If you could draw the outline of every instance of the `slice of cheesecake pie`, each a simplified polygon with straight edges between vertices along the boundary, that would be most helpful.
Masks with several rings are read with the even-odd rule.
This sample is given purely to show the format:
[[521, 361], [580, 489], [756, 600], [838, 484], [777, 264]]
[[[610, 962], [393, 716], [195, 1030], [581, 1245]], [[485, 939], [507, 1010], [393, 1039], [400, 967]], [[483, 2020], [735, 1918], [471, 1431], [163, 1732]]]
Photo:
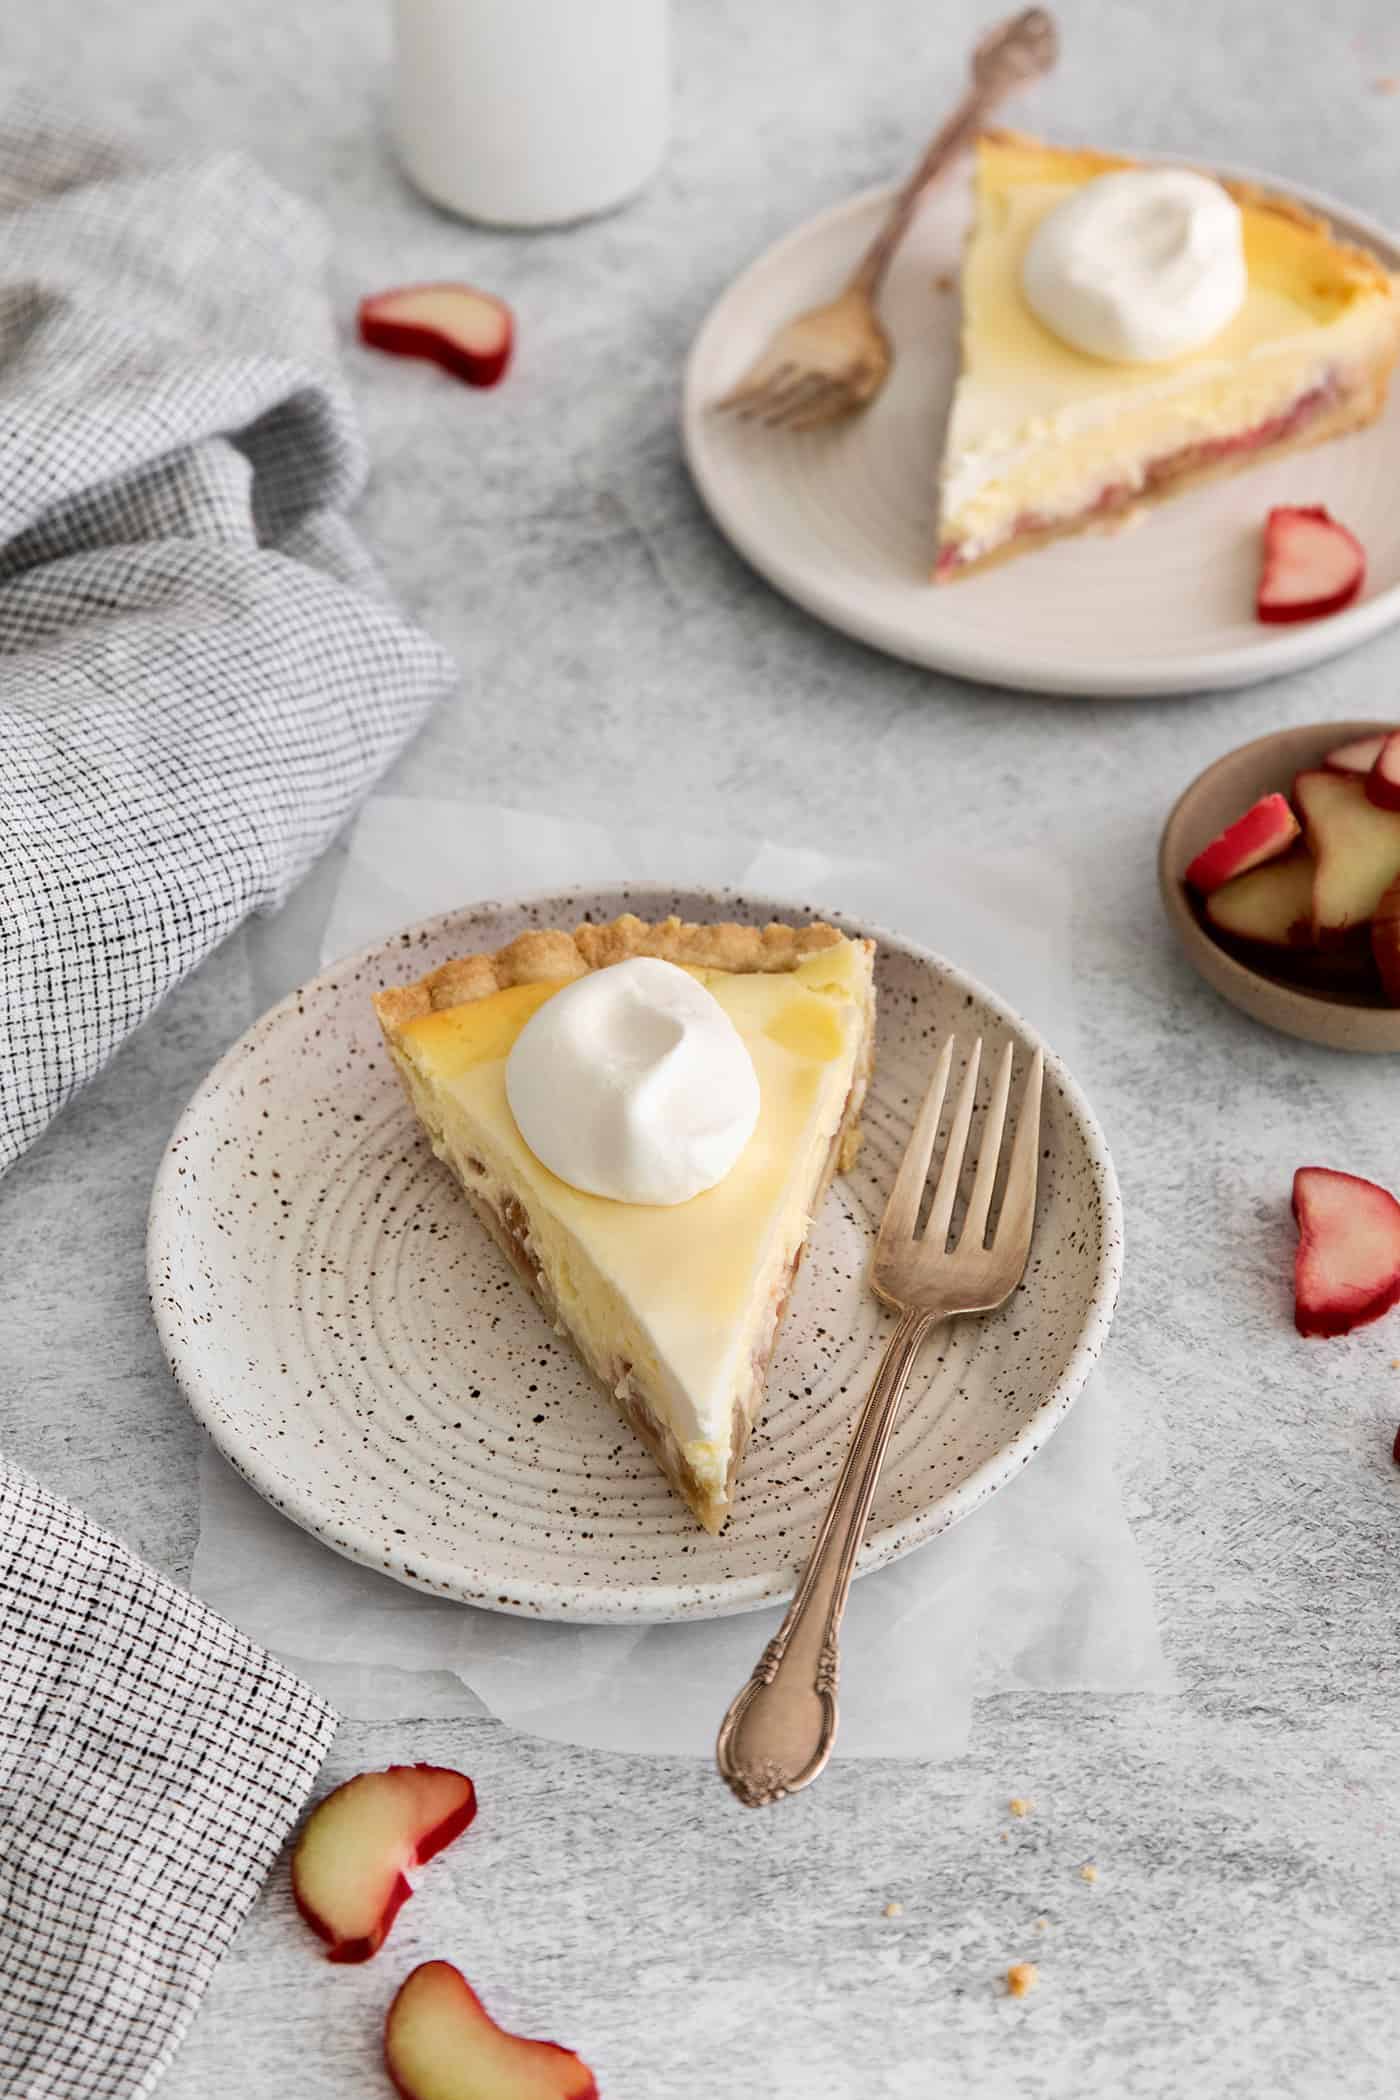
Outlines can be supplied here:
[[[526, 933], [498, 951], [450, 962], [415, 983], [379, 992], [374, 1004], [394, 1062], [436, 1153], [451, 1167], [483, 1222], [706, 1530], [717, 1531], [730, 1513], [743, 1454], [759, 1412], [781, 1322], [814, 1213], [837, 1166], [853, 1163], [874, 1046], [873, 943], [846, 938], [830, 926], [648, 924], [626, 915], [611, 924]], [[529, 1019], [566, 984], [637, 957], [654, 957], [683, 967], [715, 997], [751, 1056], [760, 1089], [757, 1122], [735, 1165], [712, 1187], [676, 1205], [637, 1204], [584, 1192], [552, 1174], [524, 1141], [507, 1098], [506, 1060]]]
[[1239, 208], [1247, 284], [1239, 311], [1203, 345], [1161, 362], [1120, 362], [1077, 349], [1037, 319], [1023, 289], [1022, 268], [1032, 236], [1051, 212], [1101, 176], [1141, 165], [1128, 160], [993, 131], [977, 147], [975, 216], [962, 267], [962, 365], [951, 408], [943, 458], [936, 577], [940, 582], [1116, 515], [1216, 474], [1359, 428], [1379, 415], [1400, 343], [1400, 298], [1394, 281], [1373, 257], [1334, 238], [1326, 223], [1291, 203], [1244, 184], [1223, 184]]

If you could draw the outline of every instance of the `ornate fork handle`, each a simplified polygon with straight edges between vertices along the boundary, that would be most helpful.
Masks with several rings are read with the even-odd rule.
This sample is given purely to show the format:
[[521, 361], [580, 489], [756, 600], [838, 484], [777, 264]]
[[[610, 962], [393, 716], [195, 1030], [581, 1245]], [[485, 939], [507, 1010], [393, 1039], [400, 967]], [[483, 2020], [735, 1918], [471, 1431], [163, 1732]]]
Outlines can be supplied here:
[[922, 159], [899, 190], [887, 218], [857, 266], [848, 286], [873, 298], [909, 226], [922, 193], [954, 156], [970, 143], [996, 106], [1018, 87], [1054, 65], [1058, 43], [1053, 20], [1043, 8], [1032, 7], [991, 31], [974, 53], [972, 85], [928, 147]]
[[839, 1630], [858, 1550], [865, 1532], [881, 1467], [907, 1382], [934, 1316], [920, 1312], [904, 1312], [889, 1342], [858, 1422], [834, 1493], [785, 1619], [725, 1717], [716, 1746], [720, 1772], [742, 1803], [765, 1806], [805, 1786], [820, 1773], [829, 1756], [838, 1727]]

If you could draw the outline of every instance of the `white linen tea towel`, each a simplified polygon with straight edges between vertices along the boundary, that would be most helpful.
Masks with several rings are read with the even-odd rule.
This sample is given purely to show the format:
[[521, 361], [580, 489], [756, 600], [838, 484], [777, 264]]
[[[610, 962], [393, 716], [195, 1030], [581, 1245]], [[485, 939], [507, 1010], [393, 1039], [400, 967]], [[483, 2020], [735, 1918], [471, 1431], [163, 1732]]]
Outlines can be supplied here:
[[[274, 906], [346, 817], [454, 674], [446, 658], [388, 604], [343, 515], [364, 479], [363, 450], [336, 362], [319, 221], [235, 153], [152, 170], [103, 140], [28, 107], [0, 117], [0, 1173], [171, 986], [253, 910]], [[307, 1795], [336, 1722], [329, 1707], [254, 1644], [0, 1458], [0, 2100], [130, 2100], [150, 2092]]]
[[0, 2095], [5, 2100], [131, 2100], [150, 2092], [186, 2029], [220, 1955], [250, 1906], [316, 1776], [337, 1722], [331, 1708], [243, 1635], [139, 1561], [85, 1518], [0, 1459], [0, 1963]]
[[449, 661], [389, 605], [343, 514], [364, 480], [364, 452], [337, 362], [323, 275], [327, 240], [319, 219], [235, 152], [150, 170], [107, 142], [25, 107], [0, 118], [0, 1044], [0, 1173], [176, 982], [252, 910], [273, 907], [329, 839], [454, 675]]

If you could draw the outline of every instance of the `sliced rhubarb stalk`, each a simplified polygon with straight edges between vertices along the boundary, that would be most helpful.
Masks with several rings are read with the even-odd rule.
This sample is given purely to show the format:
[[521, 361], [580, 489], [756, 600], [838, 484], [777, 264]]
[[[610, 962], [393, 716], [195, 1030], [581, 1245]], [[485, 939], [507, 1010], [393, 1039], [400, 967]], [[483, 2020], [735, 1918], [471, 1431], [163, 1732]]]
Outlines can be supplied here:
[[1313, 906], [1313, 935], [1319, 943], [1334, 940], [1372, 920], [1386, 890], [1400, 875], [1400, 813], [1379, 808], [1368, 799], [1366, 781], [1355, 775], [1318, 770], [1298, 774], [1293, 795], [1300, 813], [1308, 848], [1316, 864]]
[[1385, 890], [1370, 923], [1370, 938], [1372, 951], [1386, 1000], [1392, 1006], [1400, 1008], [1400, 877]]
[[1295, 1319], [1299, 1334], [1316, 1337], [1338, 1336], [1379, 1318], [1400, 1300], [1400, 1204], [1387, 1190], [1368, 1180], [1321, 1167], [1304, 1167], [1294, 1175], [1292, 1207], [1300, 1232], [1295, 1264]]
[[1386, 740], [1387, 732], [1381, 732], [1347, 742], [1328, 752], [1322, 762], [1326, 770], [1369, 776]]
[[411, 1871], [427, 1862], [467, 1828], [477, 1811], [473, 1781], [457, 1771], [415, 1764], [362, 1774], [336, 1789], [314, 1809], [296, 1846], [292, 1866], [293, 1894], [303, 1918], [329, 1946], [329, 1960], [346, 1964], [368, 1960], [382, 1944], [399, 1909], [412, 1892]]
[[1400, 811], [1400, 731], [1386, 738], [1366, 779], [1366, 791], [1369, 799], [1376, 807], [1392, 811]]
[[1317, 618], [1337, 612], [1353, 601], [1361, 590], [1365, 575], [1365, 553], [1359, 541], [1321, 506], [1302, 508], [1277, 507], [1269, 512], [1265, 525], [1263, 563], [1256, 604], [1257, 618], [1266, 623], [1285, 623]]
[[1252, 868], [1282, 856], [1300, 836], [1300, 827], [1284, 795], [1276, 793], [1267, 795], [1221, 833], [1191, 861], [1185, 872], [1185, 882], [1204, 897]]
[[512, 352], [514, 330], [512, 312], [501, 300], [462, 283], [442, 283], [404, 287], [372, 296], [361, 303], [358, 314], [359, 332], [364, 343], [395, 354], [428, 359], [475, 387], [493, 387], [505, 373]]
[[1232, 938], [1282, 950], [1312, 947], [1312, 906], [1315, 869], [1308, 854], [1301, 852], [1250, 870], [1214, 891], [1205, 904], [1205, 914], [1212, 927]]
[[593, 2074], [576, 2054], [552, 2042], [527, 2039], [506, 2032], [493, 2021], [462, 1974], [451, 1964], [438, 1960], [422, 1964], [411, 1972], [390, 2006], [385, 2025], [384, 2043], [386, 2067], [401, 2100], [598, 2100]]

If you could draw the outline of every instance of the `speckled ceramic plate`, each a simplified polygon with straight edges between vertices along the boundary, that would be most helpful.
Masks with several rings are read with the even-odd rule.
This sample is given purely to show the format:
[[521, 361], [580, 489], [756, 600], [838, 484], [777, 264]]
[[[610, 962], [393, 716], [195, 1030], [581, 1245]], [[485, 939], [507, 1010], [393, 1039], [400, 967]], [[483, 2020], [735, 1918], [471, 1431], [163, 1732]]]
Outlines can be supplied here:
[[[939, 1039], [950, 1030], [1033, 1046], [1033, 1033], [988, 993], [944, 963], [878, 929], [879, 1051], [860, 1164], [829, 1196], [815, 1227], [770, 1380], [767, 1414], [748, 1456], [735, 1515], [720, 1539], [702, 1534], [529, 1299], [423, 1141], [382, 1048], [368, 995], [470, 949], [496, 947], [528, 926], [638, 913], [766, 919], [806, 909], [766, 898], [636, 888], [479, 906], [429, 921], [333, 967], [265, 1015], [217, 1065], [180, 1118], [154, 1187], [147, 1258], [155, 1314], [175, 1376], [222, 1453], [272, 1504], [341, 1553], [430, 1592], [517, 1613], [584, 1620], [659, 1620], [742, 1611], [786, 1597], [829, 1490], [889, 1322], [863, 1284], [870, 1246]], [[1027, 1462], [1067, 1410], [1105, 1340], [1122, 1259], [1119, 1196], [1102, 1136], [1075, 1083], [1051, 1058], [1036, 1240], [1025, 1285], [998, 1315], [957, 1323], [928, 1344], [894, 1435], [860, 1568], [886, 1563], [958, 1520]]]
[[[874, 232], [890, 193], [873, 190], [810, 221], [761, 255], [719, 298], [696, 337], [687, 368], [682, 426], [689, 465], [708, 510], [738, 551], [776, 587], [820, 619], [891, 654], [980, 681], [1050, 693], [1133, 696], [1245, 685], [1330, 658], [1400, 620], [1400, 507], [1392, 498], [1400, 468], [1400, 386], [1382, 419], [1368, 430], [1189, 492], [1143, 514], [1136, 529], [1068, 539], [940, 589], [929, 585], [943, 429], [957, 369], [959, 317], [956, 281], [971, 202], [965, 173], [934, 186], [894, 261], [881, 303], [898, 354], [893, 375], [872, 409], [829, 431], [772, 434], [708, 412], [787, 318], [834, 293]], [[1263, 627], [1252, 617], [1262, 518], [1274, 503], [1324, 503], [1359, 535], [1368, 552], [1368, 580], [1362, 600], [1339, 616], [1292, 627]], [[1248, 170], [1218, 169], [1302, 202], [1393, 269], [1400, 269], [1400, 243], [1383, 229], [1336, 202]]]

